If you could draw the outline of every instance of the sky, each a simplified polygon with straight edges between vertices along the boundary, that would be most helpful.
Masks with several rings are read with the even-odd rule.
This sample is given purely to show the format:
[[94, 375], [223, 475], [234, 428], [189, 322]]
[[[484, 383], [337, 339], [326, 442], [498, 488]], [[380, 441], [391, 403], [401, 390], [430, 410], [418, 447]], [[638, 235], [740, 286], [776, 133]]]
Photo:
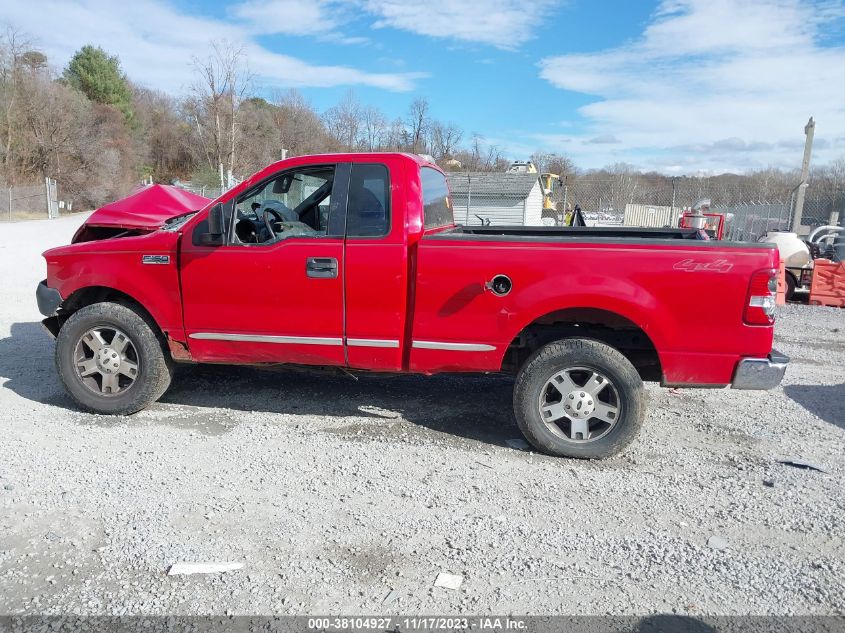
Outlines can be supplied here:
[[92, 43], [119, 57], [123, 68], [132, 81], [179, 96], [187, 92], [194, 80], [191, 60], [209, 56], [209, 41], [225, 39], [244, 47], [254, 78], [254, 92], [269, 99], [295, 86], [321, 111], [338, 102], [350, 88], [361, 102], [378, 106], [391, 118], [405, 115], [414, 97], [427, 97], [433, 117], [462, 127], [465, 141], [475, 132], [513, 159], [527, 159], [535, 150], [569, 155], [580, 168], [597, 168], [619, 162], [669, 174], [740, 172], [772, 166], [790, 169], [800, 167], [807, 119], [815, 117], [814, 165], [845, 157], [845, 0], [242, 0], [238, 2], [187, 0], [7, 0], [0, 4], [0, 20], [27, 32], [58, 69], [64, 66], [78, 47]]

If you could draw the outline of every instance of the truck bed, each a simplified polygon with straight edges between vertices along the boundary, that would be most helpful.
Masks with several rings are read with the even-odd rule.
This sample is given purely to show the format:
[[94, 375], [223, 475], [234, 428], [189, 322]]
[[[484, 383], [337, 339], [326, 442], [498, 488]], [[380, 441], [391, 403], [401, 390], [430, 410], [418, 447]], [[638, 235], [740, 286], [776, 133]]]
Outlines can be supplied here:
[[494, 241], [573, 241], [604, 242], [635, 241], [639, 244], [653, 242], [658, 245], [666, 240], [683, 240], [708, 245], [713, 244], [723, 248], [732, 247], [752, 248], [759, 245], [750, 243], [714, 242], [706, 239], [701, 230], [689, 228], [597, 227], [544, 227], [515, 225], [511, 226], [463, 226], [459, 225], [439, 232], [427, 235], [425, 239], [432, 239]]
[[[476, 369], [496, 371], [505, 351], [530, 323], [551, 324], [571, 319], [581, 322], [601, 321], [602, 314], [622, 318], [614, 327], [640, 329], [658, 354], [664, 384], [729, 385], [741, 357], [765, 357], [771, 351], [772, 327], [746, 324], [742, 319], [748, 301], [749, 283], [755, 273], [777, 267], [777, 251], [768, 244], [745, 243], [703, 239], [696, 229], [617, 227], [587, 227], [459, 226], [425, 234], [417, 249], [413, 339], [472, 343], [490, 351], [436, 356], [428, 350], [414, 349], [411, 355], [412, 369], [430, 371], [456, 371], [472, 362]], [[506, 296], [495, 296], [486, 285], [497, 276], [507, 276], [513, 288]]]

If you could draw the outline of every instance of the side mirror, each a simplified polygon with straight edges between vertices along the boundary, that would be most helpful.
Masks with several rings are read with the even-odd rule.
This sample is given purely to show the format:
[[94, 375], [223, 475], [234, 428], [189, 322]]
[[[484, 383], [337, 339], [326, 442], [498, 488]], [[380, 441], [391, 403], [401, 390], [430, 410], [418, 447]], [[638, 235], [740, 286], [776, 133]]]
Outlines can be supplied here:
[[293, 176], [289, 174], [286, 174], [273, 182], [272, 188], [272, 192], [276, 194], [287, 194], [289, 191], [293, 181]]
[[218, 203], [211, 208], [208, 218], [208, 224], [209, 234], [222, 236], [224, 232], [224, 228], [223, 209], [222, 204]]
[[201, 245], [210, 246], [222, 245], [224, 241], [224, 214], [222, 204], [218, 203], [210, 209], [207, 220], [208, 231], [199, 235], [199, 241]]

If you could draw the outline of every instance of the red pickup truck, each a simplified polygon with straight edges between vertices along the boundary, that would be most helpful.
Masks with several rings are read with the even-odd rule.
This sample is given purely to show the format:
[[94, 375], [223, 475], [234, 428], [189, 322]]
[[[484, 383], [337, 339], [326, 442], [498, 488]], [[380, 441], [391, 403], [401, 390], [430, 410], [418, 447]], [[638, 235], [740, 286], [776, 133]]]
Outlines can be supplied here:
[[174, 363], [334, 366], [348, 371], [434, 373], [450, 371], [515, 374], [514, 411], [519, 428], [537, 449], [555, 455], [598, 459], [618, 452], [634, 438], [646, 415], [643, 379], [678, 386], [768, 389], [780, 383], [788, 360], [772, 350], [777, 252], [773, 245], [710, 241], [701, 230], [568, 227], [455, 226], [446, 175], [435, 165], [407, 153], [302, 156], [272, 164], [213, 202], [156, 185], [92, 215], [68, 245], [46, 251], [47, 279], [38, 286], [37, 299], [46, 327], [56, 338], [56, 367], [66, 389], [82, 408], [103, 414], [132, 414], [160, 398], [170, 384]]

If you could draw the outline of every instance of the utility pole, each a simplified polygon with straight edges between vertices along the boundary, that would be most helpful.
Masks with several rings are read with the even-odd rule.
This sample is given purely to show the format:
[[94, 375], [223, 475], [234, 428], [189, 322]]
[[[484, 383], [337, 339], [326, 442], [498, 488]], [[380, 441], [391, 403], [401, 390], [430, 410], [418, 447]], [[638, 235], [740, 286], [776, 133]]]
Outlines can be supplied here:
[[674, 218], [674, 213], [676, 197], [676, 177], [672, 177], [671, 180], [672, 189], [671, 200], [671, 214], [673, 218], [673, 222], [677, 225], [677, 219]]
[[804, 129], [806, 138], [802, 165], [800, 182], [798, 186], [796, 195], [792, 226], [792, 232], [798, 233], [801, 227], [805, 193], [808, 184], [809, 170], [814, 132], [815, 124], [812, 116], [809, 120]]
[[471, 201], [471, 188], [472, 184], [471, 177], [468, 173], [467, 178], [467, 193], [466, 214], [465, 225], [469, 226], [469, 216]]
[[568, 184], [567, 180], [568, 176], [565, 175], [563, 179], [564, 199], [563, 197], [564, 213], [564, 218], [567, 211], [568, 203]]

